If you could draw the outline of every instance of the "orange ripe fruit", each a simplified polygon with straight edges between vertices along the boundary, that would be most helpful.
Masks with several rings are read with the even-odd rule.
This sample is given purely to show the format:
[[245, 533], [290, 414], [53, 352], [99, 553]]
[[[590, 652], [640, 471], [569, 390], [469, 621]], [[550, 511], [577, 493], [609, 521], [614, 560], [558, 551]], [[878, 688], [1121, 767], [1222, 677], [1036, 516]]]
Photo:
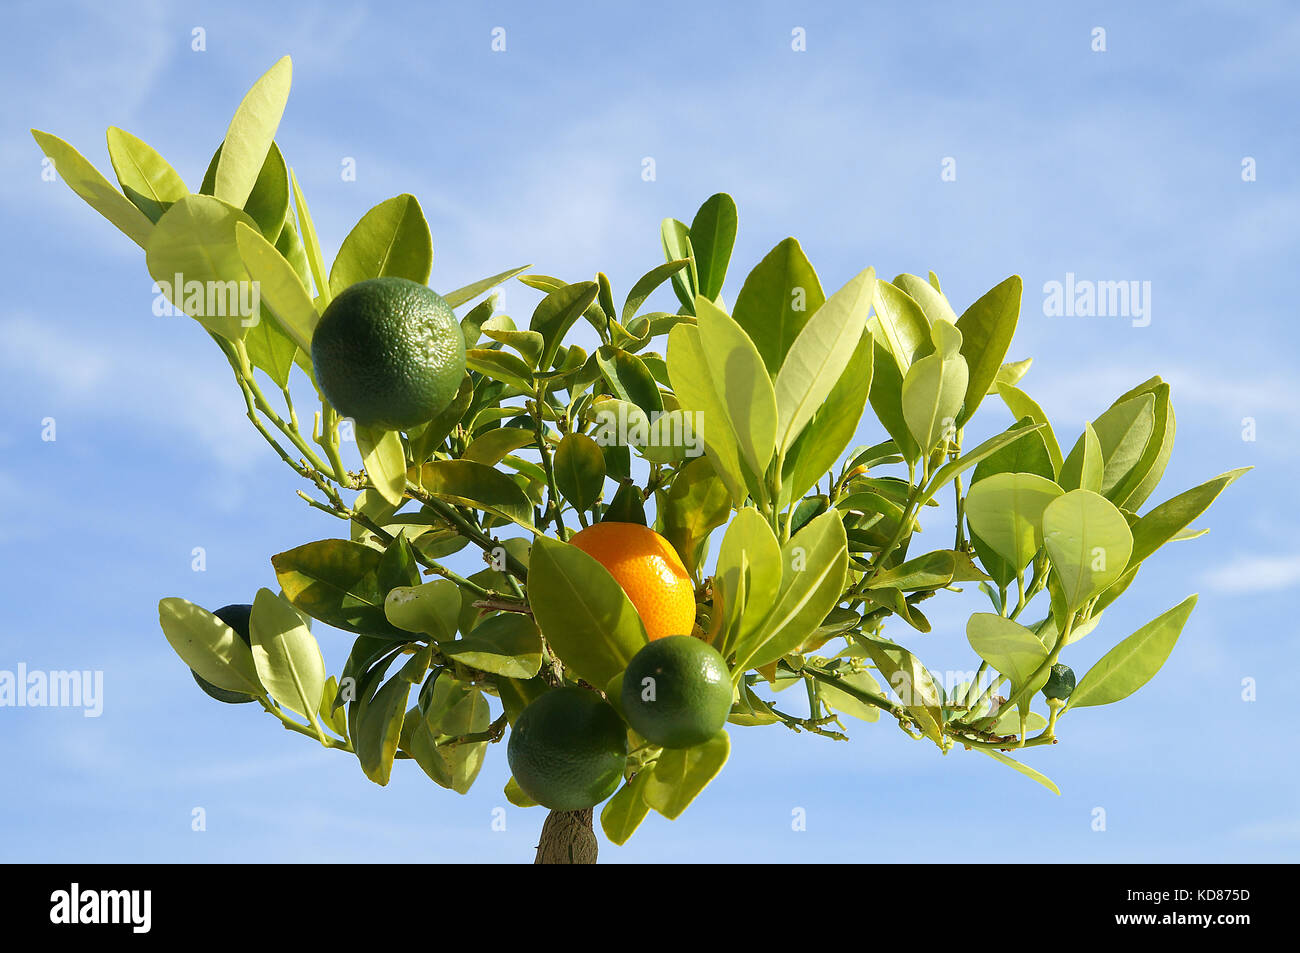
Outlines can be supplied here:
[[679, 556], [666, 539], [646, 526], [631, 523], [604, 522], [594, 524], [571, 537], [569, 541], [601, 564], [620, 585], [639, 614], [650, 640], [676, 635], [690, 635], [694, 625], [696, 607], [693, 583]]

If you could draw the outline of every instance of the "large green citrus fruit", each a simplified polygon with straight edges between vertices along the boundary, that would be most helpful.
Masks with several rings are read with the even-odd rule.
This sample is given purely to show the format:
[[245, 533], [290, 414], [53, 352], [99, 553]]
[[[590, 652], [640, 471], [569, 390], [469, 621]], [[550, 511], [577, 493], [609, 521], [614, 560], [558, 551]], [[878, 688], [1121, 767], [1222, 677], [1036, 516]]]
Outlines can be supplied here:
[[320, 390], [342, 416], [351, 417], [358, 425], [406, 431], [427, 422], [450, 403], [464, 378], [466, 366], [463, 332], [449, 303], [426, 286], [404, 278], [384, 277], [354, 283], [334, 298], [321, 317], [311, 341], [313, 367]]
[[[245, 604], [231, 604], [215, 610], [213, 614], [232, 629], [246, 644], [251, 646], [250, 622], [252, 606]], [[201, 689], [214, 699], [230, 704], [241, 704], [255, 701], [254, 696], [221, 688], [212, 684], [192, 671], [195, 680]]]
[[667, 748], [685, 748], [708, 741], [723, 728], [732, 706], [732, 688], [725, 660], [714, 648], [691, 636], [677, 635], [656, 640], [647, 644], [630, 661], [623, 678], [621, 697], [624, 715], [633, 729], [649, 741]]
[[507, 750], [508, 764], [519, 787], [538, 803], [553, 810], [568, 811], [590, 808], [609, 797], [621, 782], [627, 755], [627, 729], [613, 708], [596, 693], [577, 687], [562, 687], [544, 693], [523, 709], [512, 727]]
[[1052, 667], [1047, 681], [1042, 688], [1042, 693], [1047, 699], [1066, 700], [1074, 690], [1076, 683], [1075, 675], [1069, 667], [1060, 663], [1055, 663]]

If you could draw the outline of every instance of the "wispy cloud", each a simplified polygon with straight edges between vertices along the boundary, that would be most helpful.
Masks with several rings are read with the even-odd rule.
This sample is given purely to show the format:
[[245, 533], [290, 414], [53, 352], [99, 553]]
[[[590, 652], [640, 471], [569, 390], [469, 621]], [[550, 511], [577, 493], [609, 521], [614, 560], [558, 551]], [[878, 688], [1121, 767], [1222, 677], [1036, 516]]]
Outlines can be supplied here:
[[1237, 593], [1267, 592], [1284, 590], [1300, 585], [1300, 554], [1271, 556], [1240, 556], [1223, 566], [1205, 573], [1203, 579], [1208, 587], [1226, 592]]

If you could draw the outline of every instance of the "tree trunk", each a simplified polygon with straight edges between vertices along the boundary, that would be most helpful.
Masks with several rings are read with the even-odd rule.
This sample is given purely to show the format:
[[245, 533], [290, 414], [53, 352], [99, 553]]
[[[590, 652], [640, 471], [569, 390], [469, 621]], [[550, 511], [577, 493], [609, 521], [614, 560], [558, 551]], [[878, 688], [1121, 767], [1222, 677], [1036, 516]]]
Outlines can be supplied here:
[[597, 862], [598, 844], [593, 828], [593, 809], [568, 812], [551, 811], [545, 820], [535, 858], [534, 864], [593, 864]]

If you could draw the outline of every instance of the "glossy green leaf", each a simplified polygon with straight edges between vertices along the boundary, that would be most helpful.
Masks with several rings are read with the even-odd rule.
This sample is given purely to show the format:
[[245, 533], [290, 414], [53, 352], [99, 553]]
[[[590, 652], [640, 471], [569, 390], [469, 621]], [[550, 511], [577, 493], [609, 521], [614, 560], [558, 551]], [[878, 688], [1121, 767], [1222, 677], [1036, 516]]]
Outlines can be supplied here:
[[1036, 770], [1021, 762], [1014, 759], [998, 750], [989, 748], [976, 748], [976, 750], [1010, 767], [1047, 788], [1051, 792], [1059, 796], [1060, 791], [1056, 784], [1049, 778]]
[[[835, 711], [868, 722], [878, 721], [881, 709], [864, 701], [828, 681], [819, 681], [817, 687], [818, 695], [823, 703]], [[852, 672], [846, 672], [837, 675], [838, 681], [848, 687], [882, 696], [883, 692], [877, 681], [867, 670]]]
[[1014, 274], [1000, 283], [972, 304], [955, 323], [962, 336], [962, 353], [969, 369], [969, 379], [963, 408], [957, 422], [959, 428], [972, 417], [1000, 370], [1015, 332], [1021, 306], [1022, 284], [1020, 276]]
[[700, 416], [703, 426], [701, 434], [706, 451], [717, 473], [727, 486], [735, 506], [742, 505], [748, 494], [747, 484], [736, 436], [728, 419], [726, 411], [710, 377], [698, 327], [679, 324], [670, 331], [667, 352], [667, 365], [673, 389], [682, 409], [696, 412]]
[[[1004, 473], [1026, 473], [1038, 475], [1048, 480], [1054, 480], [1056, 472], [1041, 429], [1027, 434], [981, 460], [975, 467], [971, 477], [971, 486], [993, 475]], [[1009, 430], [1017, 430], [1033, 423], [1028, 417], [1013, 424]]]
[[724, 612], [724, 624], [720, 644], [724, 655], [747, 653], [753, 649], [781, 588], [784, 565], [781, 546], [770, 526], [754, 507], [745, 507], [738, 512], [725, 532], [719, 552], [715, 573], [715, 608], [718, 604], [717, 590], [722, 592], [721, 605]]
[[159, 604], [160, 623], [168, 642], [187, 666], [206, 681], [220, 689], [256, 696], [265, 695], [265, 689], [261, 686], [250, 648], [233, 629], [212, 613], [186, 600], [173, 597], [162, 599]]
[[[251, 226], [255, 224], [244, 212], [212, 197], [191, 195], [175, 203], [161, 218], [150, 234], [146, 247], [146, 260], [150, 274], [168, 294], [174, 304], [209, 330], [231, 341], [242, 339], [256, 318], [239, 315], [243, 286], [249, 278], [236, 242], [236, 225], [241, 223]], [[181, 276], [182, 289], [175, 288], [177, 274]]]
[[345, 238], [330, 270], [329, 283], [331, 294], [335, 296], [354, 283], [378, 277], [400, 277], [426, 285], [431, 269], [433, 256], [432, 241], [428, 224], [417, 199], [411, 194], [401, 194], [385, 201], [369, 210]]
[[442, 297], [454, 308], [467, 303], [485, 292], [490, 290], [521, 273], [531, 266], [520, 266], [443, 294]]
[[688, 267], [674, 273], [672, 277], [673, 288], [686, 313], [693, 314], [694, 300], [698, 290], [698, 276], [690, 236], [689, 227], [684, 223], [672, 218], [665, 218], [661, 224], [661, 235], [662, 245], [666, 259], [672, 261], [685, 259], [691, 262]]
[[[287, 167], [278, 146], [272, 141], [252, 190], [241, 207], [257, 224], [262, 235], [272, 242], [277, 241], [286, 220], [291, 202], [291, 190]], [[215, 151], [198, 192], [204, 195], [215, 195], [216, 175], [224, 147], [224, 143]]]
[[[630, 291], [618, 319], [626, 325], [636, 314], [640, 307], [651, 294], [661, 285], [691, 263], [688, 259], [677, 259], [657, 266], [637, 280]], [[614, 317], [612, 312], [607, 316]]]
[[665, 749], [650, 772], [642, 793], [644, 801], [657, 812], [671, 820], [681, 815], [689, 805], [721, 771], [729, 757], [730, 747], [729, 737], [725, 731], [720, 731], [716, 736], [700, 745], [683, 749]]
[[689, 232], [691, 248], [694, 254], [698, 284], [697, 293], [717, 303], [724, 283], [737, 232], [738, 220], [736, 205], [731, 196], [725, 193], [716, 193], [704, 201], [692, 221]]
[[528, 679], [538, 675], [542, 661], [542, 642], [538, 627], [530, 617], [515, 613], [504, 613], [484, 620], [461, 640], [439, 644], [442, 655], [450, 657], [474, 669], [514, 679]]
[[405, 451], [399, 432], [357, 425], [355, 429], [356, 440], [365, 471], [374, 487], [390, 504], [399, 505], [404, 498], [407, 474]]
[[936, 492], [963, 472], [1011, 445], [1016, 441], [1041, 429], [1043, 425], [1036, 423], [1011, 428], [987, 440], [941, 467], [930, 480], [916, 505], [923, 505], [933, 498]]
[[147, 248], [153, 225], [149, 218], [119, 191], [87, 160], [72, 146], [58, 137], [33, 129], [32, 133], [43, 154], [53, 162], [57, 174], [74, 192], [142, 248]]
[[319, 241], [307, 204], [294, 173], [290, 169], [290, 182], [296, 210], [299, 230], [314, 282], [317, 295], [325, 300], [321, 305], [322, 310], [329, 302], [330, 292]]
[[1148, 623], [1125, 639], [1106, 654], [1082, 677], [1068, 701], [1069, 709], [1109, 704], [1126, 698], [1147, 683], [1161, 668], [1171, 653], [1185, 624], [1197, 602], [1197, 596], [1193, 595]]
[[1026, 374], [1033, 362], [1032, 357], [1019, 361], [1002, 364], [988, 388], [987, 395], [994, 395], [998, 393], [998, 384], [1016, 385]]
[[1061, 585], [1067, 608], [1071, 611], [1077, 609], [1120, 577], [1126, 569], [1133, 546], [1133, 538], [1127, 522], [1117, 508], [1102, 496], [1087, 490], [1072, 490], [1057, 498], [1047, 506], [1042, 515], [1044, 542]]
[[425, 646], [404, 664], [397, 674], [390, 679], [370, 698], [362, 698], [359, 703], [354, 744], [361, 767], [367, 778], [382, 786], [388, 783], [400, 739], [411, 686], [422, 681], [430, 663], [432, 646]]
[[602, 809], [600, 815], [601, 827], [607, 837], [613, 844], [624, 845], [648, 814], [649, 807], [644, 798], [644, 792], [651, 775], [651, 770], [642, 770], [627, 781]]
[[740, 325], [710, 301], [700, 298], [696, 303], [700, 340], [711, 380], [735, 435], [741, 456], [755, 474], [763, 474], [774, 452], [777, 428], [776, 396], [759, 351]]
[[1104, 458], [1101, 443], [1090, 422], [1085, 422], [1083, 432], [1068, 456], [1063, 461], [1057, 481], [1064, 490], [1084, 489], [1096, 493], [1101, 493], [1104, 471]]
[[479, 348], [471, 348], [466, 353], [466, 363], [468, 368], [493, 379], [515, 387], [526, 393], [532, 393], [534, 389], [532, 369], [520, 358], [503, 350]]
[[589, 306], [595, 301], [598, 291], [597, 282], [588, 281], [562, 286], [551, 292], [537, 305], [530, 322], [530, 329], [541, 333], [546, 343], [538, 366], [544, 369], [550, 367], [556, 352], [570, 328]]
[[790, 346], [774, 382], [777, 414], [776, 446], [779, 453], [784, 453], [794, 442], [811, 418], [822, 406], [847, 366], [862, 335], [876, 282], [873, 269], [869, 268], [859, 274], [828, 299], [808, 321]]
[[968, 376], [965, 360], [960, 353], [962, 338], [954, 326], [938, 320], [932, 326], [936, 351], [912, 363], [904, 378], [901, 393], [902, 412], [910, 433], [924, 454], [928, 453], [943, 441], [955, 437], [956, 420], [966, 393]]
[[718, 478], [710, 461], [703, 456], [691, 460], [679, 469], [670, 486], [660, 499], [659, 512], [660, 531], [680, 556], [688, 572], [694, 573], [702, 560], [709, 535], [714, 529], [724, 524], [731, 511], [731, 500], [725, 484]]
[[329, 625], [349, 631], [392, 639], [409, 640], [409, 634], [388, 622], [384, 612], [384, 600], [389, 590], [397, 585], [415, 585], [420, 578], [381, 581], [381, 567], [385, 554], [365, 545], [347, 540], [329, 539], [306, 544], [273, 556], [271, 560], [281, 587], [294, 606], [316, 619]]
[[1042, 433], [1053, 462], [1054, 469], [1059, 472], [1064, 459], [1048, 418], [1040, 406], [1021, 390], [1009, 384], [998, 384], [997, 389], [999, 394], [1017, 420], [1027, 418], [1042, 426]]
[[241, 103], [227, 130], [221, 158], [216, 169], [214, 195], [236, 207], [243, 207], [252, 191], [274, 139], [286, 104], [291, 83], [292, 69], [290, 58], [285, 55], [255, 83]]
[[420, 485], [430, 494], [446, 501], [496, 514], [528, 528], [532, 526], [532, 505], [518, 484], [494, 468], [466, 460], [443, 460], [422, 464], [418, 471]]
[[900, 454], [908, 461], [915, 461], [920, 455], [920, 450], [911, 434], [903, 415], [902, 402], [903, 379], [893, 355], [878, 341], [873, 344], [872, 375], [869, 390], [869, 401], [879, 421], [899, 449]]
[[858, 641], [904, 706], [917, 722], [923, 733], [937, 744], [942, 744], [943, 698], [942, 693], [923, 664], [909, 651], [896, 644], [863, 636]]
[[624, 591], [603, 566], [577, 547], [538, 536], [529, 566], [529, 591], [534, 617], [549, 645], [571, 671], [591, 684], [603, 685], [624, 669], [632, 657], [648, 640], [640, 618]]
[[865, 332], [858, 341], [847, 364], [822, 404], [816, 411], [787, 453], [782, 485], [782, 500], [798, 499], [822, 479], [844, 452], [855, 434], [870, 392], [873, 370], [873, 338]]
[[914, 360], [933, 349], [929, 322], [917, 303], [902, 290], [880, 278], [875, 283], [874, 298], [875, 317], [871, 321], [873, 333], [886, 350], [893, 356], [900, 374], [905, 373], [910, 367]]
[[892, 283], [914, 299], [932, 326], [937, 321], [943, 321], [954, 325], [958, 322], [958, 317], [945, 296], [927, 280], [915, 275], [905, 273], [895, 277]]
[[1132, 528], [1134, 542], [1131, 563], [1137, 565], [1178, 534], [1207, 509], [1224, 489], [1252, 467], [1245, 467], [1228, 471], [1159, 505], [1138, 519]]
[[847, 539], [840, 512], [831, 510], [814, 519], [782, 546], [782, 571], [781, 584], [769, 613], [752, 639], [753, 645], [741, 644], [736, 647], [737, 658], [743, 661], [739, 669], [761, 668], [799, 647], [817, 628], [842, 596], [848, 563]]
[[448, 579], [438, 579], [416, 585], [395, 587], [388, 592], [384, 604], [385, 617], [395, 627], [404, 631], [428, 635], [439, 641], [455, 639], [462, 602], [459, 587]]
[[894, 588], [907, 591], [942, 588], [956, 582], [986, 580], [988, 576], [977, 568], [966, 553], [947, 550], [938, 550], [916, 557], [890, 569], [885, 570], [873, 576], [868, 584], [870, 588]]
[[151, 222], [156, 223], [172, 204], [189, 194], [189, 189], [174, 168], [153, 148], [130, 133], [117, 127], [110, 127], [107, 132], [109, 157], [123, 193]]
[[1176, 432], [1176, 421], [1170, 398], [1170, 387], [1158, 377], [1154, 377], [1121, 397], [1116, 405], [1150, 392], [1154, 399], [1154, 421], [1152, 434], [1142, 455], [1127, 475], [1112, 489], [1111, 499], [1121, 506], [1134, 512], [1149, 498], [1161, 479], [1171, 456]]
[[1002, 616], [991, 613], [975, 613], [970, 616], [966, 629], [968, 641], [975, 652], [996, 671], [1010, 679], [1014, 691], [1031, 682], [1027, 695], [1031, 695], [1045, 683], [1050, 672], [1044, 671], [1035, 679], [1035, 674], [1049, 654], [1050, 648], [1030, 629]]
[[809, 320], [824, 303], [825, 297], [817, 275], [795, 238], [786, 238], [773, 248], [748, 275], [736, 300], [734, 311], [734, 320], [753, 343], [770, 377], [776, 376], [791, 346]]
[[553, 463], [557, 487], [566, 500], [578, 510], [587, 510], [597, 501], [603, 488], [606, 471], [605, 458], [600, 446], [589, 436], [579, 433], [569, 433], [563, 438], [555, 451]]
[[617, 398], [631, 402], [648, 414], [661, 411], [663, 406], [657, 383], [643, 362], [635, 355], [609, 345], [603, 345], [595, 351], [596, 361], [611, 392]]
[[302, 618], [291, 604], [264, 587], [256, 595], [250, 620], [251, 652], [262, 685], [281, 706], [311, 720], [316, 717], [326, 680], [326, 670], [319, 646]]
[[973, 530], [994, 552], [1018, 571], [1027, 566], [1043, 543], [1042, 528], [1043, 510], [1065, 492], [1048, 478], [1031, 473], [1012, 473], [996, 474], [973, 484], [966, 497], [965, 512]]
[[519, 427], [500, 427], [483, 432], [471, 442], [462, 455], [462, 459], [488, 466], [494, 466], [511, 453], [518, 449], [530, 446], [536, 439], [535, 434], [532, 430]]
[[287, 336], [306, 353], [310, 354], [310, 342], [319, 318], [309, 293], [292, 266], [275, 247], [268, 242], [257, 229], [244, 222], [238, 222], [235, 227], [236, 241], [239, 255], [251, 279], [259, 284], [261, 299]]

